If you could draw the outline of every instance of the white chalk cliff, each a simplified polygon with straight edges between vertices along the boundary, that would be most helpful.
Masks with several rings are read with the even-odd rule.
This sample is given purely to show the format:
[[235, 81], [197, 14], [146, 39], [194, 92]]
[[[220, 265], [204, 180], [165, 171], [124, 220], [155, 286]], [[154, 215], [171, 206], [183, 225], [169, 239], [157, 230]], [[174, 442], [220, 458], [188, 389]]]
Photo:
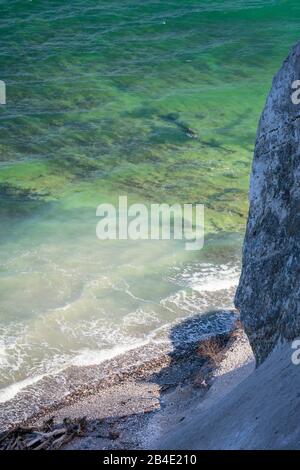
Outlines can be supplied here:
[[300, 105], [292, 104], [293, 82], [300, 79], [300, 41], [293, 49], [275, 78], [261, 118], [257, 135], [250, 187], [250, 209], [244, 245], [242, 274], [236, 297], [236, 305], [240, 311], [243, 324], [256, 358], [257, 368], [243, 381], [211, 407], [205, 410], [196, 408], [191, 417], [179, 425], [161, 441], [161, 448], [168, 449], [300, 449], [300, 365], [295, 365], [291, 359], [293, 352], [290, 344], [300, 333]]

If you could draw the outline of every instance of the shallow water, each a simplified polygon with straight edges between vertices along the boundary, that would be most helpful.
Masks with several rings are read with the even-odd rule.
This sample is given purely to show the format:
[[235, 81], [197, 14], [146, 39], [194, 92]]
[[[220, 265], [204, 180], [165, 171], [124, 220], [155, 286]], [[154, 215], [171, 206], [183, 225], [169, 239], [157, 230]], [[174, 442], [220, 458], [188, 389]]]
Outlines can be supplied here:
[[[230, 307], [239, 272], [241, 241], [246, 219], [248, 180], [257, 123], [272, 77], [298, 36], [300, 7], [298, 2], [281, 0], [219, 1], [174, 0], [165, 2], [129, 0], [23, 1], [0, 1], [0, 79], [7, 83], [7, 106], [0, 106], [0, 216], [0, 384], [5, 398], [5, 387], [61, 369], [72, 363], [88, 363], [148, 340], [154, 331], [178, 319], [201, 312]], [[119, 195], [128, 195], [131, 202], [204, 203], [207, 237], [204, 251], [187, 253], [180, 241], [132, 241], [100, 242], [95, 235], [97, 205], [104, 201], [116, 203]]]

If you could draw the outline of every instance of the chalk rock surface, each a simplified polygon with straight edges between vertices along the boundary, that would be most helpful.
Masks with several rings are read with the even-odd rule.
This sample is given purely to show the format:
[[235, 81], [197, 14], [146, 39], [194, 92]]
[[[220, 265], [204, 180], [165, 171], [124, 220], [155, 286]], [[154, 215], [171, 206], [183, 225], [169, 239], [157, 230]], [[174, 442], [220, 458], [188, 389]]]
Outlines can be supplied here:
[[237, 307], [241, 313], [241, 318], [257, 360], [257, 364], [262, 363], [280, 340], [291, 340], [300, 335], [300, 104], [293, 104], [292, 93], [296, 99], [300, 95], [292, 87], [294, 82], [300, 79], [300, 41], [294, 48], [275, 77], [261, 117], [257, 134], [250, 188], [250, 209], [244, 245], [242, 273], [235, 301]]

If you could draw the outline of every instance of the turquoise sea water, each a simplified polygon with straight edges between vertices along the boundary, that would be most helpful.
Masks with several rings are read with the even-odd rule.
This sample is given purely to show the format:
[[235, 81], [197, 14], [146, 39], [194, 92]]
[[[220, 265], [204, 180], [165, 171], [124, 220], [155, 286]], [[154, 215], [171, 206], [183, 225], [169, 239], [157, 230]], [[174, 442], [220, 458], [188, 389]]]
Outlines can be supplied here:
[[[7, 84], [7, 105], [0, 107], [0, 381], [3, 399], [13, 394], [19, 386], [46, 373], [55, 372], [71, 363], [92, 363], [149, 340], [158, 329], [188, 315], [230, 306], [239, 271], [240, 249], [247, 211], [247, 189], [257, 123], [273, 76], [295, 41], [299, 39], [300, 3], [288, 0], [208, 0], [139, 1], [135, 0], [22, 0], [0, 0], [0, 78]], [[95, 235], [97, 205], [104, 201], [116, 203], [119, 195], [128, 195], [131, 202], [188, 203], [205, 203], [207, 240], [203, 251], [188, 254], [180, 241], [100, 242]]]

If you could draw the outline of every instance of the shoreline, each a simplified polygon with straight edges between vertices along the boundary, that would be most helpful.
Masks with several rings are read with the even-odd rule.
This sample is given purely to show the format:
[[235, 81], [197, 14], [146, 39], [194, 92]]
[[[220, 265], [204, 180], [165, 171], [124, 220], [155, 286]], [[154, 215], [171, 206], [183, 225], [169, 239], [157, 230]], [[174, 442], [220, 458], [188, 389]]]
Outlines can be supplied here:
[[[152, 441], [157, 433], [177, 424], [196, 406], [206, 406], [240, 380], [239, 373], [226, 385], [225, 375], [249, 361], [251, 356], [250, 347], [241, 328], [236, 311], [223, 311], [205, 316], [198, 316], [187, 319], [172, 328], [168, 335], [169, 341], [153, 343], [136, 349], [96, 366], [74, 367], [62, 374], [44, 379], [36, 387], [29, 387], [9, 402], [0, 405], [1, 416], [1, 431], [21, 426], [32, 426], [38, 428], [46, 420], [53, 417], [56, 424], [66, 419], [86, 418], [86, 429], [83, 436], [74, 439], [64, 448], [75, 449], [120, 449], [151, 448], [151, 442], [145, 442], [145, 436], [152, 436]], [[216, 387], [222, 381], [222, 387]], [[2, 409], [9, 404], [8, 409]]]

